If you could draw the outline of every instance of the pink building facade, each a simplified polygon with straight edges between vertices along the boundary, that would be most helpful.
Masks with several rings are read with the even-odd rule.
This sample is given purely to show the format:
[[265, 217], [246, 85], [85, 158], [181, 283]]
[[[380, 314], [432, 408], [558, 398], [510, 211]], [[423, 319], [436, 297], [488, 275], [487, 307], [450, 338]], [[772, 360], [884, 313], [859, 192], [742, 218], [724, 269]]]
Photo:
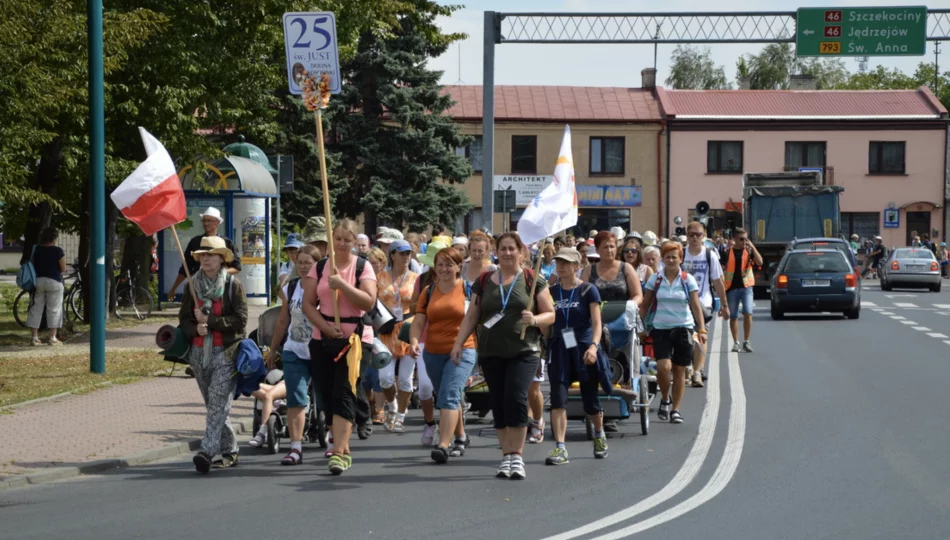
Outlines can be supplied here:
[[889, 246], [906, 245], [912, 232], [945, 240], [945, 187], [947, 183], [948, 113], [928, 89], [902, 91], [681, 91], [657, 89], [667, 119], [669, 143], [669, 232], [675, 231], [674, 218], [692, 219], [699, 200], [710, 204], [709, 225], [713, 232], [742, 226], [742, 174], [821, 168], [828, 183], [845, 187], [840, 200], [842, 233], [867, 239], [879, 234]]

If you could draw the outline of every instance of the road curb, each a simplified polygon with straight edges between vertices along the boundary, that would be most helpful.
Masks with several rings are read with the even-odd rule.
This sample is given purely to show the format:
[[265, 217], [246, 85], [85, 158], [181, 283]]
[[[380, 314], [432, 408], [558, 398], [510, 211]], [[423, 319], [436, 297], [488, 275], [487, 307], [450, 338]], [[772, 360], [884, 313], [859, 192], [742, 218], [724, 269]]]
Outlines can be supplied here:
[[[144, 451], [130, 456], [100, 460], [74, 466], [49, 468], [44, 470], [0, 480], [0, 491], [7, 489], [24, 487], [31, 485], [50, 483], [79, 476], [99, 473], [114, 469], [130, 468], [147, 464], [156, 461], [190, 453], [200, 448], [201, 438], [189, 440]], [[253, 419], [248, 418], [232, 420], [232, 426], [237, 435], [242, 435], [250, 433]]]

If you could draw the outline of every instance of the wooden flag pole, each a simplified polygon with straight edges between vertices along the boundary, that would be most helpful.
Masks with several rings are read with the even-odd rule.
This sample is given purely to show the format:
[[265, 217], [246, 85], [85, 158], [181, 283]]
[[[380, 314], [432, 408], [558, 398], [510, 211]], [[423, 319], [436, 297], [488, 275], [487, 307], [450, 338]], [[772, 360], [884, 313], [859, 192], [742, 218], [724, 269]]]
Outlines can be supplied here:
[[177, 231], [176, 226], [173, 224], [170, 228], [174, 239], [182, 262], [182, 266], [185, 272], [188, 285], [187, 286], [191, 293], [195, 305], [195, 309], [201, 309], [202, 306], [199, 302], [191, 277], [188, 267], [180, 241]]
[[[540, 268], [543, 257], [544, 248], [547, 244], [547, 238], [545, 238], [540, 245], [537, 260], [534, 269], [534, 279], [531, 285], [530, 294], [527, 309], [527, 311], [532, 311], [534, 306], [535, 292], [540, 273]], [[520, 338], [524, 339], [527, 327], [523, 325]]]
[[[324, 138], [322, 123], [322, 108], [317, 108], [314, 112], [316, 126], [317, 142], [321, 176], [322, 193], [325, 219], [328, 233], [327, 237], [328, 245], [328, 256], [331, 269], [331, 276], [337, 273], [333, 240], [333, 230], [329, 191], [325, 157]], [[338, 299], [339, 291], [334, 291], [333, 298], [333, 313], [335, 326], [339, 329], [341, 326], [338, 303]]]

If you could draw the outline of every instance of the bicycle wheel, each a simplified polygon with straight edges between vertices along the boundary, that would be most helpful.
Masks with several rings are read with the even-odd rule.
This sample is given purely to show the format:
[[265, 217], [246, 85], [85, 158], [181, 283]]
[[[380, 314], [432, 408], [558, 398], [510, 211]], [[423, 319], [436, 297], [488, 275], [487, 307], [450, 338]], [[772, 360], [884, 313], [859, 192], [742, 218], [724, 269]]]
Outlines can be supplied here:
[[117, 302], [116, 311], [116, 315], [119, 319], [126, 320], [144, 320], [150, 316], [153, 308], [153, 300], [151, 295], [144, 287], [132, 287], [126, 286], [117, 290], [116, 296]]
[[84, 316], [83, 291], [81, 287], [75, 287], [70, 293], [68, 298], [69, 306], [69, 310], [72, 314], [74, 319], [75, 320], [81, 323], [85, 323]]
[[22, 327], [26, 327], [28, 317], [29, 309], [32, 304], [32, 295], [26, 291], [21, 291], [17, 296], [13, 304], [14, 317], [17, 323]]

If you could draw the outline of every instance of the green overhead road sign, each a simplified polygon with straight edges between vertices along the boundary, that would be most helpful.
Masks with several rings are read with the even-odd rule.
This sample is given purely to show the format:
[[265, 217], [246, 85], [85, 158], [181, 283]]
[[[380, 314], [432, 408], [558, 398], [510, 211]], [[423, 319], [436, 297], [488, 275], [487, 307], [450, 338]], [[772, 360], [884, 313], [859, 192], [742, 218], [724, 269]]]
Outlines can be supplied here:
[[926, 6], [904, 7], [852, 8], [798, 8], [796, 22], [797, 30], [796, 51], [798, 56], [909, 56], [925, 54], [928, 15]]

